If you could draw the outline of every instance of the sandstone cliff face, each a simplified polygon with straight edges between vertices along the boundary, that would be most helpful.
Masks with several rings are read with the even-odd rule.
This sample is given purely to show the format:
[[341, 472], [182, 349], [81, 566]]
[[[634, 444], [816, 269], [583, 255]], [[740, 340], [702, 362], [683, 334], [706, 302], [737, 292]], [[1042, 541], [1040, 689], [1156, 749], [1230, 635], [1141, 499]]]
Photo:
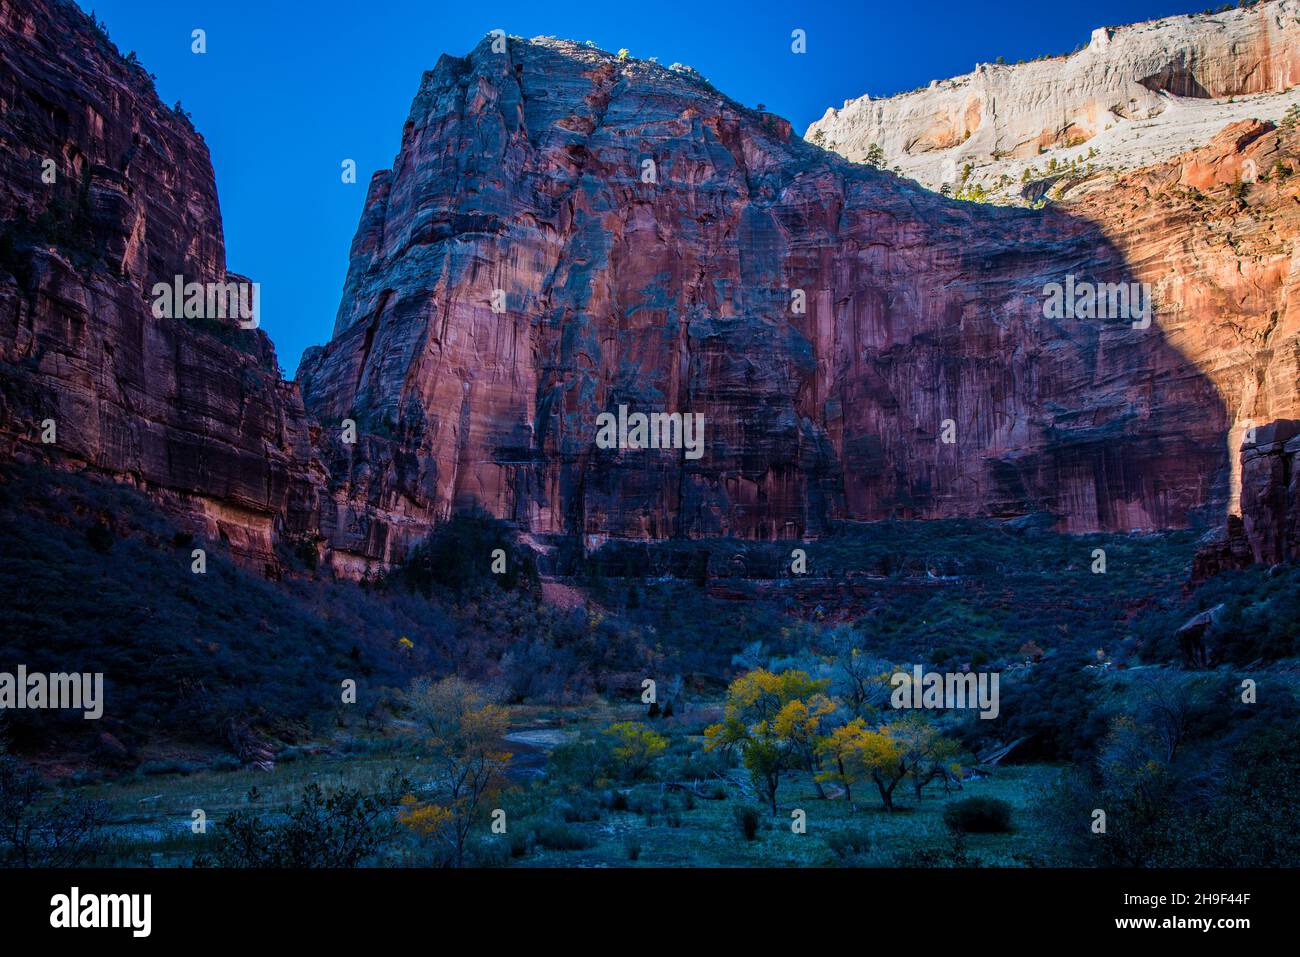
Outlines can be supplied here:
[[[149, 296], [155, 282], [241, 280], [228, 275], [214, 181], [207, 148], [185, 117], [160, 104], [147, 73], [127, 61], [74, 5], [56, 0], [0, 0], [0, 363], [0, 445], [7, 455], [41, 458], [67, 468], [87, 468], [140, 487], [189, 518], [196, 530], [225, 539], [245, 558], [274, 566], [273, 537], [307, 532], [314, 523], [316, 489], [323, 481], [311, 451], [311, 432], [296, 385], [281, 380], [269, 341], [262, 333], [215, 322], [202, 329], [182, 319], [154, 319]], [[42, 442], [43, 421], [55, 422], [56, 442]]]
[[1200, 581], [1226, 570], [1260, 563], [1273, 564], [1300, 559], [1300, 420], [1283, 419], [1258, 428], [1242, 448], [1240, 515], [1230, 515], [1226, 523], [1206, 536], [1194, 558], [1192, 581]]
[[[1240, 504], [1236, 559], [1295, 554], [1295, 449], [1270, 431], [1238, 468], [1237, 447], [1250, 428], [1297, 417], [1296, 183], [1274, 167], [1300, 169], [1295, 135], [1250, 122], [1171, 162], [1072, 191], [1068, 203], [1038, 211], [953, 202], [885, 173], [852, 165], [793, 136], [787, 122], [728, 101], [696, 76], [552, 40], [513, 41], [499, 54], [486, 41], [467, 58], [446, 57], [422, 80], [394, 167], [373, 177], [331, 343], [305, 356], [298, 384], [282, 382], [266, 337], [228, 324], [153, 318], [148, 296], [155, 281], [228, 281], [211, 167], [201, 139], [70, 5], [57, 0], [0, 1], [0, 441], [5, 453], [98, 472], [136, 485], [274, 574], [277, 545], [311, 542], [341, 575], [395, 560], [450, 511], [479, 505], [531, 532], [640, 537], [732, 535], [764, 539], [819, 535], [835, 520], [1054, 513], [1065, 530], [1169, 527]], [[1072, 274], [1089, 281], [1146, 281], [1156, 293], [1153, 322], [1044, 318], [1044, 288]], [[633, 411], [702, 413], [704, 452], [597, 448], [596, 417], [625, 404]], [[1246, 163], [1270, 176], [1241, 188]], [[41, 442], [43, 420], [57, 423], [57, 442]], [[359, 425], [358, 441], [344, 442], [343, 420]], [[44, 159], [55, 159], [56, 182], [43, 183]]]
[[[1200, 507], [1222, 508], [1228, 493], [1227, 417], [1211, 381], [1163, 336], [1160, 312], [1146, 331], [1122, 322], [1044, 319], [1043, 287], [1072, 273], [1110, 282], [1131, 278], [1127, 262], [1096, 224], [1072, 215], [954, 203], [884, 173], [853, 166], [792, 136], [785, 121], [741, 108], [692, 76], [553, 40], [511, 41], [503, 54], [484, 41], [468, 58], [444, 57], [420, 84], [394, 168], [373, 178], [332, 342], [306, 357], [299, 374], [309, 408], [331, 427], [347, 417], [379, 436], [342, 481], [360, 501], [412, 518], [478, 505], [534, 531], [646, 537], [724, 534], [768, 538], [818, 534], [832, 520], [1055, 512], [1063, 529], [1124, 529], [1182, 524]], [[624, 403], [634, 411], [703, 412], [708, 427], [705, 454], [695, 462], [674, 451], [596, 449], [596, 417]], [[792, 309], [793, 290], [806, 294], [806, 313]], [[943, 442], [944, 420], [952, 420], [954, 443]], [[504, 292], [505, 312], [492, 310], [496, 291]]]
[[1300, 257], [1296, 253], [1300, 222], [1300, 134], [1249, 121], [1227, 127], [1207, 145], [1161, 164], [1120, 177], [1095, 190], [1083, 189], [1076, 200], [1068, 193], [1064, 207], [1070, 214], [1094, 222], [1129, 265], [1132, 276], [1151, 285], [1165, 342], [1190, 360], [1214, 386], [1227, 417], [1226, 448], [1232, 460], [1228, 507], [1237, 512], [1241, 485], [1239, 452], [1248, 433], [1279, 419], [1300, 417]]
[[1228, 123], [1252, 117], [1275, 120], [1300, 99], [1300, 41], [1300, 4], [1293, 0], [1272, 0], [1244, 8], [1095, 30], [1087, 47], [1076, 53], [1016, 65], [980, 64], [968, 75], [930, 83], [929, 88], [876, 100], [865, 96], [831, 109], [808, 129], [806, 137], [855, 161], [865, 161], [873, 144], [883, 150], [884, 164], [936, 190], [946, 182], [956, 191], [964, 184], [960, 171], [970, 164], [969, 182], [1006, 196], [1019, 190], [1023, 175], [1044, 176], [1046, 162], [1079, 160], [1114, 169], [1131, 169], [1162, 160], [1203, 142]]
[[[1278, 120], [1300, 100], [1300, 90], [1290, 90], [1300, 52], [1300, 7], [1288, 0], [1208, 16], [1180, 17], [1095, 33], [1088, 49], [1071, 56], [1015, 66], [984, 65], [968, 76], [932, 85], [931, 89], [882, 101], [856, 100], [810, 127], [808, 136], [854, 159], [863, 159], [871, 142], [884, 145], [884, 162], [937, 188], [944, 182], [973, 193], [972, 183], [994, 200], [1019, 199], [1024, 178], [1033, 199], [1047, 194], [1062, 212], [1092, 221], [1125, 261], [1133, 277], [1153, 288], [1164, 340], [1213, 383], [1227, 417], [1226, 448], [1230, 464], [1228, 510], [1236, 517], [1197, 565], [1233, 565], [1295, 556], [1295, 546], [1285, 533], [1290, 473], [1281, 446], [1262, 451], [1245, 440], [1252, 431], [1300, 415], [1300, 316], [1297, 312], [1297, 233], [1296, 136], [1257, 118]], [[953, 116], [969, 122], [958, 130], [950, 125]], [[966, 172], [954, 184], [959, 163]]]
[[1095, 223], [1129, 264], [1133, 275], [1153, 288], [1165, 342], [1188, 358], [1214, 386], [1227, 417], [1226, 446], [1230, 463], [1228, 510], [1233, 518], [1198, 558], [1195, 578], [1252, 562], [1272, 563], [1300, 557], [1300, 506], [1297, 502], [1294, 422], [1300, 413], [1300, 132], [1244, 121], [1225, 128], [1209, 144], [1158, 165], [1097, 184], [1084, 183], [1066, 194], [1064, 208]]
[[1243, 451], [1242, 530], [1251, 550], [1251, 557], [1254, 562], [1270, 564], [1300, 558], [1300, 420], [1278, 420], [1257, 430], [1254, 442]]

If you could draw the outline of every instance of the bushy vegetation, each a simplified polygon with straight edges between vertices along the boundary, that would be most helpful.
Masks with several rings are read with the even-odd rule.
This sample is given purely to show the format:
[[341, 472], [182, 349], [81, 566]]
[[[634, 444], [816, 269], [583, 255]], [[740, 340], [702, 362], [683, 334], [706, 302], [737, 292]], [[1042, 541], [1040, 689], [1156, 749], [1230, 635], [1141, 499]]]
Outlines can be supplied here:
[[[385, 648], [383, 629], [356, 630], [341, 626], [297, 588], [283, 588], [234, 565], [219, 542], [199, 542], [164, 519], [148, 500], [126, 489], [67, 474], [11, 465], [0, 472], [0, 588], [7, 610], [0, 640], [4, 660], [37, 671], [103, 672], [106, 699], [103, 719], [87, 723], [77, 712], [14, 711], [10, 731], [12, 748], [29, 752], [56, 747], [67, 757], [84, 749], [89, 756], [113, 762], [152, 738], [177, 738], [227, 747], [249, 735], [296, 740], [334, 712], [344, 677], [366, 685], [404, 683], [408, 664], [394, 647]], [[191, 572], [193, 546], [207, 549], [206, 575]], [[106, 748], [104, 734], [117, 744]]]
[[[877, 522], [845, 529], [814, 542], [796, 543], [807, 552], [808, 572], [802, 577], [791, 572], [791, 543], [720, 540], [705, 542], [609, 543], [574, 568], [603, 607], [619, 609], [626, 620], [652, 628], [671, 666], [681, 674], [723, 674], [737, 650], [757, 644], [776, 657], [817, 649], [818, 634], [791, 626], [802, 620], [850, 622], [860, 644], [881, 658], [918, 660], [953, 668], [1020, 661], [1019, 648], [1032, 638], [1045, 652], [1094, 657], [1098, 649], [1119, 660], [1135, 652], [1148, 633], [1172, 633], [1187, 619], [1143, 622], [1148, 613], [1166, 607], [1175, 618], [1187, 609], [1180, 596], [1195, 548], [1194, 532], [1139, 536], [1101, 535], [1069, 536], [1037, 528], [1035, 524], [951, 520], [927, 522]], [[1093, 573], [1095, 548], [1106, 551], [1107, 573]], [[1164, 660], [1176, 660], [1166, 643]]]
[[[1293, 867], [1300, 858], [1300, 811], [1293, 786], [1300, 768], [1300, 742], [1293, 701], [1260, 716], [1237, 717], [1216, 737], [1201, 736], [1184, 742], [1170, 758], [1166, 738], [1142, 718], [1117, 721], [1101, 746], [1097, 761], [1068, 772], [1039, 809], [1054, 840], [1054, 858], [1063, 863], [1129, 867]], [[1104, 831], [1098, 828], [1097, 811], [1104, 812]]]
[[108, 809], [104, 802], [87, 799], [75, 792], [55, 796], [36, 771], [15, 758], [0, 753], [0, 867], [54, 868], [76, 866], [90, 862], [102, 848], [103, 840], [100, 830]]
[[534, 825], [532, 830], [533, 844], [549, 850], [562, 851], [583, 850], [594, 846], [595, 840], [587, 833], [562, 822], [551, 820], [541, 820]]
[[345, 868], [361, 866], [396, 832], [391, 809], [396, 794], [405, 789], [402, 782], [393, 781], [383, 794], [364, 794], [359, 789], [341, 788], [329, 793], [316, 784], [309, 784], [297, 804], [284, 810], [282, 821], [251, 811], [237, 811], [218, 826], [215, 854], [199, 856], [195, 865], [234, 868]]
[[[677, 717], [650, 724], [632, 719], [633, 706], [528, 711], [559, 717], [573, 729], [546, 761], [544, 774], [517, 776], [501, 765], [500, 789], [464, 818], [469, 824], [461, 862], [468, 866], [732, 864], [932, 867], [1076, 865], [1158, 866], [1296, 861], [1296, 823], [1291, 796], [1295, 771], [1297, 712], [1285, 688], [1271, 681], [1258, 687], [1263, 705], [1240, 702], [1240, 689], [1219, 675], [1140, 669], [1129, 674], [1103, 671], [1086, 699], [1104, 731], [1073, 763], [980, 765], [964, 747], [949, 754], [897, 716], [849, 733], [843, 772], [834, 747], [821, 750], [823, 782], [798, 751], [808, 732], [808, 696], [787, 696], [771, 735], [750, 734], [753, 745], [781, 755], [775, 814], [760, 785], [763, 762], [747, 766], [739, 746], [730, 758], [706, 749], [701, 719]], [[273, 831], [283, 823], [325, 819], [309, 787], [319, 776], [379, 779], [381, 767], [418, 768], [418, 779], [402, 785], [407, 797], [394, 805], [390, 789], [374, 822], [384, 837], [367, 858], [375, 863], [452, 864], [455, 762], [443, 764], [437, 741], [457, 742], [458, 760], [475, 759], [465, 730], [487, 727], [482, 746], [492, 749], [499, 726], [474, 717], [485, 705], [475, 704], [459, 713], [453, 731], [428, 735], [421, 729], [382, 764], [356, 763], [358, 757], [302, 758], [307, 765], [290, 773], [306, 784], [285, 815], [243, 810], [229, 834], [240, 836], [225, 854], [228, 862], [270, 867], [281, 857], [255, 854], [251, 847], [293, 847], [304, 862], [338, 859], [333, 848], [353, 846]], [[241, 787], [202, 771], [208, 798], [195, 798], [193, 776], [150, 776], [145, 794], [173, 793], [180, 809]], [[662, 744], [637, 773], [625, 773], [612, 752], [631, 734], [617, 727], [652, 732]], [[856, 722], [825, 714], [812, 730], [823, 739]], [[807, 833], [791, 830], [789, 812], [797, 807], [807, 814]], [[903, 785], [892, 794], [892, 811], [879, 790], [876, 773], [888, 789], [896, 777]], [[806, 678], [796, 675], [771, 687], [807, 691]], [[1108, 814], [1104, 835], [1089, 829], [1097, 807]], [[961, 727], [941, 716], [931, 722], [965, 741]], [[953, 776], [933, 777], [934, 758]], [[349, 789], [375, 795], [376, 787], [348, 784]], [[298, 816], [299, 803], [316, 809]], [[738, 699], [751, 698], [741, 684]]]
[[863, 829], [847, 829], [833, 832], [827, 839], [827, 845], [839, 861], [846, 864], [854, 863], [864, 858], [871, 851], [873, 844], [870, 832]]
[[412, 793], [404, 797], [401, 821], [427, 845], [435, 861], [463, 866], [470, 830], [484, 818], [489, 801], [501, 790], [511, 754], [502, 747], [503, 737], [508, 730], [509, 716], [505, 709], [489, 700], [481, 690], [458, 676], [450, 676], [437, 682], [419, 678], [409, 696], [411, 711], [418, 724], [421, 749], [431, 760], [433, 771], [429, 785], [434, 794], [429, 801], [421, 801]]
[[1218, 661], [1241, 665], [1260, 660], [1271, 661], [1300, 655], [1300, 565], [1292, 563], [1274, 567], [1252, 566], [1245, 569], [1226, 571], [1201, 584], [1186, 603], [1172, 596], [1166, 597], [1136, 623], [1135, 634], [1139, 659], [1149, 663], [1181, 660], [1177, 629], [1197, 613], [1223, 604], [1224, 608], [1204, 637]]
[[965, 833], [1005, 833], [1011, 831], [1012, 810], [1009, 803], [1001, 799], [984, 797], [971, 797], [952, 802], [944, 808], [943, 818], [945, 825], [953, 831]]
[[408, 588], [430, 598], [438, 590], [459, 598], [494, 587], [506, 591], [536, 591], [540, 584], [535, 559], [531, 551], [518, 545], [507, 525], [482, 512], [469, 512], [441, 525], [393, 572], [386, 576], [386, 583]]
[[976, 724], [971, 731], [971, 739], [975, 746], [989, 747], [1002, 740], [1021, 742], [1011, 756], [1011, 760], [1087, 761], [1096, 742], [1104, 735], [1107, 716], [1101, 707], [1104, 694], [1103, 676], [1096, 666], [1096, 660], [1085, 656], [1061, 654], [1047, 659], [1020, 673], [1015, 680], [1005, 682], [1001, 690], [1002, 728], [985, 730]]
[[[294, 744], [339, 721], [381, 722], [402, 705], [400, 692], [416, 675], [460, 675], [501, 687], [505, 701], [545, 700], [575, 702], [612, 689], [634, 688], [661, 657], [653, 634], [643, 627], [580, 608], [568, 610], [541, 604], [532, 558], [491, 520], [475, 515], [450, 523], [416, 551], [413, 561], [385, 578], [355, 584], [315, 577], [311, 549], [286, 549], [280, 557], [298, 571], [275, 583], [231, 561], [224, 545], [179, 528], [146, 498], [124, 487], [38, 467], [11, 464], [0, 470], [0, 587], [8, 611], [0, 632], [3, 659], [35, 671], [103, 672], [107, 705], [103, 719], [91, 723], [68, 711], [15, 711], [10, 732], [14, 750], [32, 754], [55, 749], [64, 757], [129, 767], [152, 742], [176, 740], [233, 751], [239, 757], [251, 743]], [[345, 679], [356, 681], [359, 708], [342, 705], [341, 686]], [[501, 545], [507, 552], [506, 574], [491, 574], [492, 550]], [[191, 572], [194, 548], [206, 551], [206, 574]]]

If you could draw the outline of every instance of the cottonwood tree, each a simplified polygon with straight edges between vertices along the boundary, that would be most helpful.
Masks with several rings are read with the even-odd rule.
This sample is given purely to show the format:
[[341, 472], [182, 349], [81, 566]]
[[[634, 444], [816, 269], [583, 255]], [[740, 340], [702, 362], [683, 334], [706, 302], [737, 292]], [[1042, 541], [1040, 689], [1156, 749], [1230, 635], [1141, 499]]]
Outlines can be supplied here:
[[626, 721], [614, 724], [603, 730], [603, 734], [613, 739], [610, 755], [620, 776], [625, 780], [635, 780], [643, 776], [649, 769], [654, 759], [667, 749], [668, 739], [640, 723]]
[[439, 826], [429, 833], [445, 834], [452, 848], [452, 859], [455, 866], [463, 865], [465, 844], [470, 830], [489, 798], [505, 785], [504, 772], [512, 755], [500, 747], [508, 726], [508, 711], [491, 702], [477, 686], [454, 675], [436, 682], [421, 679], [413, 683], [408, 699], [415, 718], [422, 726], [436, 775], [434, 783], [439, 795], [438, 806], [446, 811], [446, 827], [442, 822], [445, 816], [430, 810], [428, 819], [439, 819]]
[[1100, 862], [1109, 866], [1140, 867], [1156, 866], [1162, 857], [1173, 852], [1172, 844], [1181, 842], [1194, 835], [1181, 833], [1176, 824], [1183, 809], [1178, 798], [1179, 777], [1166, 761], [1167, 743], [1154, 729], [1125, 714], [1112, 717], [1107, 734], [1099, 744], [1095, 764], [1095, 778], [1084, 780], [1086, 802], [1075, 798], [1075, 825], [1093, 808], [1104, 808], [1107, 816], [1104, 841], [1094, 839], [1086, 853], [1096, 854]]
[[1197, 712], [1204, 706], [1198, 678], [1175, 674], [1171, 675], [1150, 675], [1137, 685], [1136, 690], [1142, 717], [1162, 746], [1164, 763], [1171, 764], [1188, 736]]
[[892, 670], [885, 663], [866, 654], [857, 645], [857, 637], [850, 627], [839, 626], [832, 638], [834, 670], [832, 688], [843, 700], [851, 716], [865, 718], [875, 715], [888, 699], [890, 694], [889, 677]]
[[[411, 793], [402, 798], [398, 818], [399, 822], [424, 842], [433, 845], [442, 845], [453, 851], [456, 847], [455, 828], [455, 816], [447, 807], [431, 802], [421, 802]], [[439, 859], [444, 865], [447, 861], [445, 857]]]
[[800, 719], [798, 709], [785, 711], [794, 702], [806, 704], [815, 696], [823, 697], [829, 681], [812, 679], [806, 672], [794, 670], [776, 673], [763, 669], [756, 669], [734, 680], [729, 687], [722, 722], [705, 729], [706, 749], [740, 753], [743, 765], [749, 771], [755, 788], [763, 794], [773, 815], [777, 812], [776, 798], [781, 776], [804, 759], [803, 745], [798, 736], [803, 733], [807, 715]]
[[876, 730], [868, 727], [862, 718], [854, 718], [846, 724], [836, 728], [819, 742], [819, 751], [829, 768], [818, 775], [823, 782], [835, 783], [843, 788], [846, 801], [852, 803], [852, 788], [861, 781], [872, 780], [878, 787], [885, 810], [892, 810], [892, 793], [900, 777], [897, 773], [900, 762], [897, 746], [885, 729]]
[[816, 692], [806, 701], [795, 699], [784, 705], [775, 720], [775, 731], [779, 739], [785, 741], [793, 758], [814, 777], [814, 782], [819, 798], [826, 797], [819, 775], [821, 771], [821, 756], [818, 750], [823, 722], [836, 711], [836, 703], [824, 695]]
[[958, 745], [950, 739], [943, 736], [935, 726], [921, 714], [912, 712], [892, 722], [889, 727], [891, 736], [897, 744], [917, 801], [921, 801], [923, 787], [936, 778], [940, 779], [947, 789], [956, 773], [955, 761], [959, 751]]
[[819, 749], [830, 769], [820, 775], [824, 781], [837, 783], [844, 788], [846, 800], [852, 801], [852, 785], [868, 779], [875, 784], [885, 811], [894, 811], [894, 791], [902, 781], [911, 778], [918, 802], [924, 784], [948, 772], [946, 764], [958, 751], [955, 743], [945, 738], [920, 715], [912, 714], [873, 729], [863, 719], [857, 718], [835, 729], [820, 742]]

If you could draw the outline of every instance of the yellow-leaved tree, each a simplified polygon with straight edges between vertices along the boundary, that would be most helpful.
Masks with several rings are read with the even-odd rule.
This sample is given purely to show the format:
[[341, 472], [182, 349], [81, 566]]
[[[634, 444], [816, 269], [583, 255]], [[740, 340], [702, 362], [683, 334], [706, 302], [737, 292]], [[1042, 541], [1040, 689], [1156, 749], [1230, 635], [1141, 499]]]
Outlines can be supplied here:
[[862, 718], [856, 718], [846, 724], [836, 728], [819, 742], [819, 750], [829, 767], [820, 776], [823, 781], [836, 783], [843, 787], [846, 801], [852, 801], [852, 787], [860, 781], [871, 780], [876, 784], [884, 807], [888, 811], [893, 811], [893, 791], [905, 773], [900, 750], [887, 725], [876, 729], [868, 727]]
[[[728, 689], [722, 722], [705, 728], [706, 750], [738, 751], [756, 789], [764, 795], [772, 814], [776, 814], [776, 796], [782, 774], [805, 759], [805, 736], [815, 732], [815, 726], [825, 714], [822, 702], [812, 703], [814, 696], [823, 699], [828, 682], [811, 678], [806, 672], [793, 670], [777, 673], [764, 669], [757, 669], [733, 680]], [[788, 708], [795, 702], [802, 703], [803, 708]], [[809, 721], [815, 722], [813, 730], [809, 732]]]
[[444, 844], [454, 847], [455, 843], [453, 838], [454, 816], [448, 808], [432, 802], [421, 802], [413, 795], [407, 795], [402, 798], [397, 820], [427, 844]]
[[894, 792], [899, 782], [911, 778], [918, 802], [924, 783], [951, 772], [948, 763], [958, 752], [957, 744], [941, 735], [935, 727], [921, 715], [913, 713], [873, 729], [860, 717], [835, 729], [819, 741], [819, 751], [830, 768], [821, 774], [822, 781], [838, 783], [844, 788], [846, 800], [852, 800], [851, 787], [862, 780], [870, 780], [876, 785], [885, 811], [894, 811]]
[[654, 759], [668, 748], [668, 740], [642, 723], [626, 721], [613, 724], [602, 732], [614, 739], [610, 753], [618, 766], [619, 773], [624, 779], [634, 780], [645, 774]]
[[938, 729], [920, 713], [911, 712], [894, 721], [890, 726], [891, 735], [897, 743], [907, 769], [906, 773], [911, 781], [917, 802], [921, 800], [923, 786], [938, 777], [947, 789], [951, 781], [958, 776], [960, 770], [956, 763], [959, 747], [956, 742], [943, 736]]
[[795, 761], [812, 775], [819, 797], [826, 798], [820, 777], [822, 761], [818, 749], [823, 721], [835, 712], [837, 704], [824, 694], [814, 693], [807, 701], [796, 699], [785, 704], [775, 719], [775, 730], [778, 737], [785, 742]]
[[500, 747], [509, 725], [506, 709], [489, 701], [480, 689], [471, 683], [454, 676], [433, 682], [423, 678], [414, 683], [408, 697], [413, 714], [423, 727], [435, 775], [434, 785], [439, 797], [437, 807], [447, 811], [447, 820], [432, 811], [420, 825], [432, 836], [443, 836], [451, 846], [453, 864], [463, 865], [465, 844], [470, 829], [485, 807], [486, 801], [505, 785], [504, 772], [512, 755]]

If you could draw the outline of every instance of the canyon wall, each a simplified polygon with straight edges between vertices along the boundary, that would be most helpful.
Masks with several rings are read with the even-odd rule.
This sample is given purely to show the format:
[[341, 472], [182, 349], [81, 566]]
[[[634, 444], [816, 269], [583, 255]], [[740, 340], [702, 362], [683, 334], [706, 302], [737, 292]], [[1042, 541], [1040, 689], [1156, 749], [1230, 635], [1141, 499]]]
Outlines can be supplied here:
[[[840, 520], [1053, 514], [1062, 530], [1161, 528], [1217, 519], [1237, 505], [1262, 559], [1295, 550], [1294, 490], [1290, 440], [1250, 428], [1296, 419], [1296, 183], [1297, 134], [1257, 122], [1231, 127], [1205, 147], [1034, 211], [952, 201], [889, 173], [853, 164], [796, 137], [785, 120], [731, 102], [688, 68], [620, 58], [561, 40], [485, 40], [467, 58], [444, 56], [421, 81], [393, 168], [373, 176], [331, 342], [306, 354], [296, 382], [284, 382], [265, 334], [230, 321], [154, 317], [149, 299], [155, 282], [244, 282], [228, 272], [209, 152], [185, 116], [160, 104], [145, 71], [122, 57], [87, 17], [64, 0], [0, 1], [0, 451], [135, 484], [197, 530], [278, 575], [286, 549], [308, 550], [348, 577], [397, 560], [442, 517], [478, 506], [531, 532], [650, 538], [727, 535], [766, 539], [819, 536]], [[679, 449], [603, 449], [595, 443], [598, 415], [626, 406], [633, 412], [701, 413], [706, 426], [700, 458]], [[1084, 282], [1147, 283], [1155, 295], [1152, 320], [1046, 318], [1044, 290], [1071, 275]], [[1238, 444], [1262, 433], [1273, 437], [1239, 466]], [[1241, 188], [1245, 164], [1268, 174]]]
[[1237, 513], [1240, 502], [1242, 449], [1250, 434], [1275, 421], [1300, 417], [1300, 164], [1300, 134], [1245, 120], [1224, 129], [1206, 145], [1154, 166], [1117, 176], [1102, 189], [1083, 189], [1060, 205], [1068, 214], [1094, 222], [1125, 259], [1133, 276], [1152, 288], [1164, 340], [1193, 364], [1213, 384], [1228, 420], [1225, 440], [1231, 463], [1228, 509]]
[[869, 160], [874, 146], [882, 163], [936, 190], [944, 184], [960, 189], [964, 168], [987, 189], [1018, 188], [1024, 175], [1040, 175], [1049, 157], [1084, 158], [1100, 166], [1127, 169], [1162, 160], [1204, 142], [1228, 122], [1253, 117], [1275, 120], [1300, 97], [1300, 34], [1300, 1], [1270, 0], [1249, 7], [1094, 30], [1088, 44], [1076, 53], [1014, 64], [980, 63], [969, 74], [930, 82], [929, 87], [889, 97], [862, 96], [830, 109], [807, 129], [807, 138], [858, 162]]
[[[444, 56], [420, 83], [394, 167], [373, 178], [331, 343], [307, 355], [299, 373], [308, 407], [327, 424], [350, 418], [408, 453], [386, 476], [373, 469], [351, 483], [377, 480], [440, 515], [478, 506], [532, 531], [644, 537], [725, 535], [766, 538], [820, 534], [833, 520], [1054, 513], [1066, 530], [1153, 528], [1184, 524], [1198, 509], [1222, 509], [1228, 494], [1227, 418], [1217, 391], [1192, 360], [1166, 341], [1159, 311], [1147, 330], [1122, 321], [1046, 319], [1043, 288], [1071, 273], [1096, 281], [1129, 281], [1129, 264], [1097, 224], [1073, 215], [952, 202], [887, 173], [856, 166], [794, 137], [785, 121], [730, 102], [689, 70], [618, 58], [562, 40], [511, 40], [497, 53], [487, 38], [466, 58]], [[707, 424], [705, 454], [693, 461], [679, 451], [598, 449], [596, 416], [625, 404], [634, 412], [702, 412]]]
[[1297, 313], [1297, 202], [1295, 116], [1300, 104], [1300, 3], [1274, 0], [1244, 8], [1095, 30], [1087, 47], [1073, 54], [1017, 64], [979, 64], [972, 73], [890, 98], [848, 100], [808, 128], [808, 138], [857, 162], [872, 161], [946, 193], [1019, 206], [1046, 196], [1057, 209], [1092, 221], [1123, 257], [1134, 277], [1154, 289], [1165, 340], [1215, 384], [1228, 419], [1226, 441], [1230, 464], [1228, 511], [1235, 518], [1202, 557], [1209, 566], [1295, 557], [1295, 498], [1283, 445], [1254, 445], [1256, 431], [1281, 429], [1300, 412], [1300, 318]]
[[314, 462], [309, 424], [297, 385], [282, 380], [266, 335], [227, 323], [154, 318], [150, 296], [154, 283], [244, 281], [227, 273], [220, 215], [208, 149], [186, 116], [162, 105], [145, 70], [123, 58], [98, 27], [70, 2], [0, 0], [0, 446], [8, 457], [34, 458], [67, 468], [86, 469], [138, 487], [184, 516], [196, 531], [229, 541], [239, 555], [275, 569], [274, 540], [311, 529], [323, 472]]

